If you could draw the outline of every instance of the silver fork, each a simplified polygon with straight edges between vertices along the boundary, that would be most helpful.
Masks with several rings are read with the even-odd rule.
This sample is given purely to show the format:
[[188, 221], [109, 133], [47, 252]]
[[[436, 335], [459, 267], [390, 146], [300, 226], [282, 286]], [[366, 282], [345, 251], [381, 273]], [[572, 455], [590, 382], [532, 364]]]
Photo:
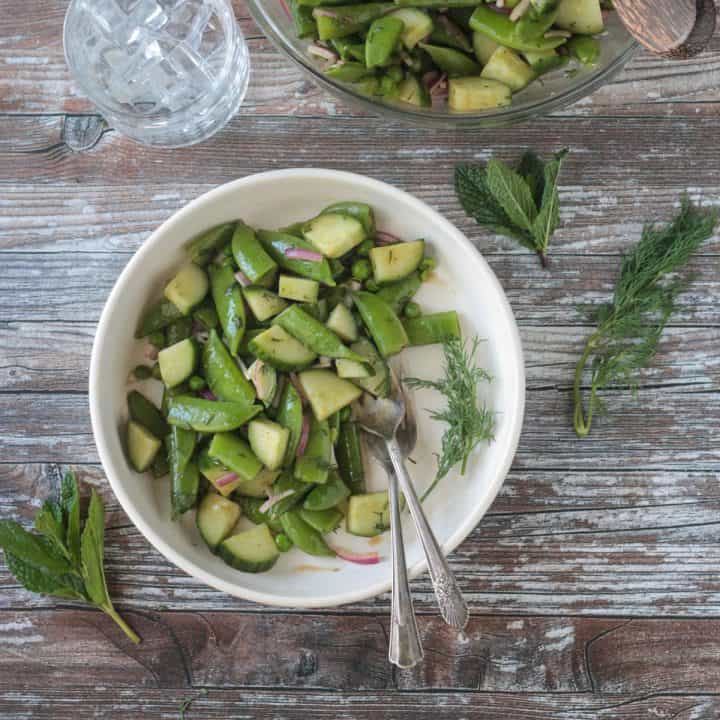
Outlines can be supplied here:
[[398, 428], [405, 415], [405, 399], [396, 375], [391, 371], [392, 388], [389, 398], [372, 398], [366, 393], [361, 402], [356, 404], [356, 416], [361, 426], [369, 432], [383, 439], [395, 473], [390, 473], [391, 489], [394, 475], [399, 480], [400, 486], [405, 495], [409, 509], [425, 553], [431, 579], [442, 617], [451, 626], [457, 629], [463, 629], [467, 623], [469, 616], [467, 605], [425, 515], [403, 462], [403, 453], [397, 439]]

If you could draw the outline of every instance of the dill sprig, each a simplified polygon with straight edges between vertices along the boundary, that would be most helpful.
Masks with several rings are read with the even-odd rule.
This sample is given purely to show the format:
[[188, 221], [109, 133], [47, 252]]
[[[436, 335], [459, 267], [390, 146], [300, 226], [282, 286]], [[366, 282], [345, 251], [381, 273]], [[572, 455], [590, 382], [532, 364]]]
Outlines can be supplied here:
[[483, 404], [478, 405], [479, 383], [490, 381], [491, 377], [485, 370], [477, 366], [475, 359], [480, 341], [476, 336], [468, 346], [455, 339], [448, 340], [444, 345], [444, 377], [440, 380], [426, 380], [406, 377], [405, 382], [412, 388], [437, 390], [445, 397], [446, 405], [441, 411], [430, 411], [431, 418], [448, 424], [442, 438], [441, 453], [438, 458], [438, 468], [435, 480], [424, 494], [423, 499], [433, 490], [436, 485], [456, 464], [461, 463], [461, 474], [465, 474], [468, 458], [475, 447], [482, 441], [491, 442], [494, 437], [495, 417], [493, 412]]
[[[683, 196], [679, 213], [669, 225], [646, 224], [641, 239], [632, 251], [624, 257], [612, 301], [586, 313], [598, 327], [588, 339], [576, 368], [574, 384], [574, 427], [579, 437], [588, 436], [594, 415], [604, 411], [604, 405], [598, 393], [610, 384], [629, 386], [635, 393], [639, 383], [638, 373], [650, 363], [656, 354], [660, 338], [667, 323], [676, 308], [676, 298], [686, 284], [682, 279], [667, 277], [684, 267], [692, 255], [713, 233], [718, 220], [717, 212], [706, 211], [694, 206], [687, 196]], [[581, 385], [588, 365], [590, 369], [590, 394], [585, 412]]]

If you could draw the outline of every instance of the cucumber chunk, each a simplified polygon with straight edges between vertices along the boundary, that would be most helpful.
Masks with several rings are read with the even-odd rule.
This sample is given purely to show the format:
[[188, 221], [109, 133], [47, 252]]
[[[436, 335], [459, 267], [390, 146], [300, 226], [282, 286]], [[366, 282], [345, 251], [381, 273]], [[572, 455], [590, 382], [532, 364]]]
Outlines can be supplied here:
[[278, 325], [273, 325], [256, 337], [251, 340], [248, 346], [250, 352], [264, 362], [279, 370], [286, 371], [294, 371], [306, 368], [314, 361], [317, 356]]
[[357, 362], [353, 360], [343, 359], [341, 358], [336, 360], [335, 364], [338, 377], [350, 379], [371, 377], [374, 373], [365, 364]]
[[221, 463], [247, 481], [253, 480], [262, 469], [262, 463], [252, 451], [247, 442], [237, 435], [227, 432], [215, 434], [208, 448], [208, 455]]
[[127, 399], [128, 408], [130, 419], [138, 423], [147, 429], [157, 438], [162, 438], [168, 433], [170, 429], [163, 416], [156, 406], [138, 391], [133, 391], [128, 394]]
[[235, 491], [237, 495], [246, 497], [261, 498], [265, 499], [269, 494], [269, 490], [278, 477], [280, 473], [279, 471], [262, 468], [260, 472], [253, 478], [248, 480], [243, 479], [237, 486]]
[[414, 272], [418, 267], [423, 259], [425, 245], [423, 239], [418, 241], [375, 247], [371, 249], [369, 255], [373, 270], [374, 280], [378, 283], [386, 283], [401, 280]]
[[258, 286], [249, 286], [242, 289], [244, 298], [254, 316], [259, 322], [263, 322], [277, 314], [287, 307], [287, 303], [285, 300], [269, 290]]
[[319, 369], [305, 371], [299, 374], [299, 381], [304, 392], [307, 397], [317, 421], [323, 421], [339, 410], [355, 401], [362, 393], [362, 389], [346, 380], [341, 378], [335, 373], [329, 370]]
[[449, 79], [449, 88], [448, 105], [450, 109], [463, 112], [475, 110], [487, 110], [499, 107], [509, 106], [512, 101], [512, 92], [509, 87], [497, 81], [478, 77], [464, 77]]
[[525, 59], [532, 69], [536, 76], [549, 72], [567, 63], [568, 56], [562, 56], [555, 50], [547, 50], [545, 51], [527, 52], [523, 53]]
[[509, 87], [515, 92], [520, 91], [535, 79], [535, 74], [530, 66], [514, 51], [506, 47], [499, 46], [489, 59], [481, 73], [482, 78], [498, 81]]
[[234, 502], [214, 493], [208, 493], [201, 502], [197, 512], [196, 523], [201, 536], [210, 549], [215, 552], [218, 545], [230, 535], [241, 514], [241, 506]]
[[357, 218], [342, 213], [326, 212], [309, 221], [303, 229], [304, 238], [314, 246], [320, 253], [329, 258], [337, 258], [345, 254], [358, 245], [365, 239], [365, 230], [363, 224]]
[[554, 25], [573, 33], [594, 35], [603, 32], [604, 24], [600, 0], [561, 0]]
[[327, 327], [334, 332], [343, 340], [347, 342], [355, 342], [358, 338], [358, 329], [357, 324], [350, 310], [344, 303], [340, 302], [331, 312], [326, 323]]
[[279, 469], [282, 465], [289, 440], [290, 431], [279, 424], [269, 420], [259, 419], [250, 422], [248, 426], [248, 440], [253, 451], [258, 458], [268, 469], [273, 470]]
[[344, 515], [337, 508], [331, 508], [324, 510], [309, 510], [301, 508], [299, 512], [301, 517], [306, 523], [319, 532], [323, 534], [332, 532], [338, 528]]
[[280, 297], [299, 302], [316, 303], [318, 299], [319, 289], [319, 283], [313, 280], [285, 275], [280, 275], [278, 292]]
[[402, 21], [404, 26], [401, 35], [401, 41], [406, 48], [411, 49], [415, 47], [420, 41], [429, 36], [433, 29], [433, 20], [428, 14], [420, 10], [413, 8], [401, 8], [390, 13], [387, 17], [393, 17]]
[[363, 338], [351, 346], [351, 349], [359, 354], [364, 356], [373, 369], [374, 373], [370, 376], [366, 378], [353, 378], [352, 382], [371, 394], [378, 397], [386, 397], [390, 389], [390, 378], [387, 364], [377, 351], [372, 343], [368, 340]]
[[234, 492], [242, 481], [242, 477], [236, 474], [238, 478], [229, 482], [225, 481], [218, 485], [218, 481], [223, 478], [228, 478], [233, 472], [218, 460], [212, 457], [208, 453], [208, 448], [206, 447], [198, 454], [197, 463], [199, 472], [210, 482], [218, 493], [222, 496], [227, 497]]
[[130, 420], [127, 426], [127, 446], [128, 454], [131, 464], [136, 471], [141, 472], [145, 472], [153, 462], [161, 446], [161, 441], [148, 430], [137, 422]]
[[415, 75], [408, 73], [404, 79], [398, 84], [397, 99], [403, 102], [420, 107], [429, 107], [433, 104], [428, 90]]
[[493, 40], [485, 34], [481, 32], [475, 31], [473, 34], [473, 47], [475, 55], [479, 62], [486, 65], [492, 55], [499, 46], [498, 43]]
[[272, 568], [276, 562], [280, 554], [273, 537], [267, 525], [262, 524], [227, 538], [218, 546], [218, 552], [221, 558], [230, 566], [241, 571], [255, 573], [263, 572]]
[[[339, 213], [354, 217], [362, 223], [365, 230], [366, 236], [371, 237], [375, 235], [375, 227], [374, 212], [371, 206], [365, 203], [350, 201], [343, 201], [333, 204], [323, 209], [321, 214], [330, 213]], [[363, 58], [364, 56], [364, 47], [361, 45], [363, 49]]]
[[194, 339], [188, 338], [158, 352], [158, 362], [162, 380], [166, 387], [171, 388], [178, 386], [194, 374], [198, 364], [199, 356], [199, 349]]
[[209, 289], [209, 280], [204, 270], [194, 263], [190, 263], [181, 269], [165, 288], [164, 292], [165, 298], [171, 302], [184, 315], [188, 315], [194, 307], [200, 304], [207, 294]]
[[390, 526], [389, 500], [387, 491], [350, 496], [348, 504], [347, 521], [347, 531], [352, 534], [365, 537], [374, 537], [388, 530]]

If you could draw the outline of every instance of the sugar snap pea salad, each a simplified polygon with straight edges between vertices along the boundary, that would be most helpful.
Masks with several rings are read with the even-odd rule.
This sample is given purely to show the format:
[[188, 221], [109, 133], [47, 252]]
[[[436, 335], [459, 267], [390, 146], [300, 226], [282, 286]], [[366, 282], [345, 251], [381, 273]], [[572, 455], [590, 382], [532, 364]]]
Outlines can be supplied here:
[[349, 83], [362, 94], [387, 98], [421, 107], [446, 104], [451, 110], [462, 112], [487, 110], [512, 105], [512, 96], [548, 72], [561, 67], [573, 59], [584, 65], [593, 65], [598, 61], [601, 50], [599, 35], [604, 29], [603, 10], [612, 7], [607, 0], [419, 0], [353, 3], [348, 0], [287, 0], [297, 35], [310, 41], [308, 52], [323, 63], [323, 71], [330, 78]]
[[[454, 311], [423, 315], [412, 298], [435, 266], [422, 239], [406, 242], [376, 229], [372, 207], [359, 202], [340, 202], [329, 207], [311, 219], [277, 231], [254, 229], [240, 221], [214, 227], [188, 243], [188, 261], [165, 286], [164, 297], [145, 312], [136, 334], [157, 350], [157, 364], [137, 366], [133, 379], [163, 382], [163, 397], [160, 409], [137, 389], [129, 392], [126, 445], [129, 461], [138, 473], [150, 470], [157, 478], [169, 474], [173, 520], [195, 507], [197, 527], [207, 546], [233, 567], [246, 572], [269, 571], [281, 553], [294, 546], [313, 556], [340, 556], [353, 562], [377, 563], [377, 553], [357, 554], [330, 546], [325, 537], [344, 523], [350, 534], [373, 537], [389, 529], [388, 492], [366, 492], [359, 434], [349, 406], [365, 392], [384, 397], [390, 389], [387, 359], [407, 347], [442, 342], [461, 337], [458, 316]], [[241, 515], [252, 523], [250, 529], [236, 530]]]

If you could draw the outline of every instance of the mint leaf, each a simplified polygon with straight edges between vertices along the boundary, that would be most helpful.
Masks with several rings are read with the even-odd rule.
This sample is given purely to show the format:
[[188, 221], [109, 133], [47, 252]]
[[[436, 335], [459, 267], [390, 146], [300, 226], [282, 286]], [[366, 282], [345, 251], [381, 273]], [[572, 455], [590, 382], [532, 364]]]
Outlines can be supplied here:
[[494, 198], [501, 206], [513, 224], [532, 233], [533, 224], [538, 213], [529, 184], [519, 174], [498, 160], [493, 159], [487, 163], [487, 187]]
[[81, 535], [80, 520], [80, 502], [77, 478], [73, 472], [69, 471], [64, 476], [61, 487], [60, 500], [66, 526], [66, 539], [65, 543], [72, 561], [75, 567], [80, 567], [81, 561], [80, 539]]
[[61, 506], [57, 503], [51, 500], [46, 500], [41, 509], [36, 515], [34, 523], [36, 530], [46, 537], [53, 545], [59, 553], [68, 557], [68, 553], [65, 544], [65, 526], [63, 520], [63, 514]]
[[95, 604], [102, 605], [109, 603], [109, 598], [104, 573], [103, 557], [104, 553], [104, 510], [101, 499], [93, 489], [88, 510], [88, 515], [81, 539], [82, 573], [88, 595]]
[[544, 171], [544, 187], [540, 211], [533, 225], [533, 233], [538, 245], [538, 251], [541, 256], [545, 255], [551, 239], [560, 222], [559, 205], [558, 179], [563, 160], [568, 151], [564, 150], [556, 155], [554, 159], [546, 164]]
[[66, 559], [53, 548], [52, 542], [45, 537], [28, 532], [15, 521], [0, 521], [0, 545], [6, 553], [9, 553], [25, 563], [51, 575], [62, 575], [72, 573], [72, 568]]
[[521, 159], [517, 169], [518, 174], [524, 178], [530, 188], [536, 206], [540, 207], [542, 203], [543, 192], [545, 185], [545, 165], [536, 153], [528, 149]]
[[49, 571], [45, 568], [34, 565], [9, 551], [5, 550], [5, 559], [9, 570], [19, 583], [26, 589], [33, 592], [73, 599], [85, 600], [82, 583], [78, 577], [68, 574], [57, 574]]

